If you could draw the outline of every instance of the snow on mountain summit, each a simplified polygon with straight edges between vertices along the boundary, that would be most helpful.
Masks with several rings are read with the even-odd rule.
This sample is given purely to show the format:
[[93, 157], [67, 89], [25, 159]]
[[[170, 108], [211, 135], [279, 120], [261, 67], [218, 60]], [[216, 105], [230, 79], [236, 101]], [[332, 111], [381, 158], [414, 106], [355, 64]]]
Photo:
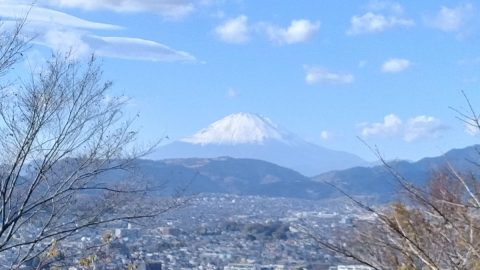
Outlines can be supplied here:
[[269, 119], [256, 114], [248, 113], [236, 113], [227, 116], [213, 123], [190, 137], [181, 140], [188, 143], [205, 145], [208, 144], [226, 144], [230, 145], [251, 143], [249, 144], [261, 144], [269, 140], [273, 140], [288, 143], [289, 137], [293, 137], [287, 132], [282, 130], [274, 123]]
[[[356, 155], [345, 152], [332, 150], [308, 142], [280, 127], [267, 118], [256, 114], [246, 113], [236, 113], [227, 116], [213, 123], [190, 137], [175, 141], [161, 147], [155, 154], [155, 159], [190, 158], [208, 158], [225, 157], [254, 159], [263, 160], [293, 169], [305, 175], [312, 176], [326, 171], [343, 169], [356, 166], [362, 166], [368, 164]], [[244, 170], [249, 170], [247, 165]]]

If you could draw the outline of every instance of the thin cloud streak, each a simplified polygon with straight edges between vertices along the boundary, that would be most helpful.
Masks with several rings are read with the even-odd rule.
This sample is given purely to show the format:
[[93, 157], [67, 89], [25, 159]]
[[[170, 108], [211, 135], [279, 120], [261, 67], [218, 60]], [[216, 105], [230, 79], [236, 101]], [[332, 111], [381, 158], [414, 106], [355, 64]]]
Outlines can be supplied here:
[[136, 38], [116, 37], [105, 37], [89, 36], [88, 39], [93, 41], [93, 49], [98, 55], [113, 58], [134, 60], [157, 61], [165, 62], [184, 61], [196, 61], [195, 57], [188, 53], [183, 51], [175, 50], [163, 44], [154, 41]]
[[320, 67], [312, 67], [306, 66], [305, 69], [306, 73], [305, 80], [307, 84], [312, 85], [320, 83], [337, 84], [349, 84], [354, 82], [354, 76], [349, 73], [342, 73], [332, 72], [324, 68]]
[[15, 5], [7, 2], [6, 4], [0, 4], [0, 16], [4, 18], [6, 26], [13, 25], [16, 20], [22, 18], [28, 14], [28, 22], [25, 26], [24, 31], [27, 36], [37, 37], [32, 42], [51, 48], [53, 51], [66, 52], [71, 52], [72, 56], [79, 58], [95, 53], [99, 56], [128, 60], [159, 61], [166, 62], [183, 61], [187, 62], [196, 61], [196, 58], [187, 52], [173, 49], [166, 45], [155, 41], [131, 37], [101, 36], [93, 34], [94, 30], [108, 30], [113, 31], [123, 29], [123, 27], [117, 25], [88, 21], [66, 13], [46, 8], [21, 4]]
[[47, 3], [52, 6], [56, 6], [72, 8], [77, 8], [85, 10], [105, 10], [124, 13], [132, 13], [145, 12], [157, 14], [169, 18], [176, 19], [183, 18], [191, 14], [196, 9], [195, 1], [183, 0], [47, 0], [49, 1], [42, 1]]
[[51, 9], [44, 8], [36, 6], [7, 4], [0, 4], [0, 17], [7, 21], [16, 20], [25, 17], [28, 13], [28, 23], [35, 25], [41, 24], [43, 25], [55, 27], [69, 27], [85, 29], [106, 30], [118, 30], [123, 28], [121, 26], [104, 23], [94, 22], [86, 20], [70, 15], [69, 14]]

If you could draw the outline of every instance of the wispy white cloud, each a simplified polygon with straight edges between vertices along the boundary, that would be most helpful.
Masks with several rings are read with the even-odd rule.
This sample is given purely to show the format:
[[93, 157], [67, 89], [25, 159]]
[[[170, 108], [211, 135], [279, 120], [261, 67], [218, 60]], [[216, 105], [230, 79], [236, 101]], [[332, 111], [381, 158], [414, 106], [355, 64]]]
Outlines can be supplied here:
[[438, 12], [434, 15], [426, 16], [425, 21], [429, 26], [433, 27], [445, 32], [460, 33], [464, 32], [468, 28], [469, 24], [474, 17], [475, 11], [475, 7], [471, 4], [465, 4], [454, 7], [448, 7], [442, 6]]
[[40, 44], [48, 47], [55, 51], [65, 52], [70, 51], [74, 57], [83, 57], [88, 55], [94, 53], [100, 56], [123, 59], [153, 61], [195, 61], [195, 57], [188, 53], [183, 51], [173, 49], [163, 44], [154, 41], [130, 37], [122, 37], [100, 36], [96, 35], [93, 31], [102, 30], [116, 31], [123, 28], [121, 26], [85, 20], [56, 10], [50, 9], [36, 5], [14, 4], [9, 0], [4, 0], [0, 2], [0, 15], [7, 24], [23, 17], [28, 11], [28, 22], [24, 27], [25, 34], [36, 37], [34, 43]]
[[186, 52], [175, 50], [163, 44], [154, 41], [136, 38], [120, 37], [106, 37], [91, 35], [87, 33], [74, 31], [64, 31], [55, 29], [47, 32], [42, 36], [38, 38], [36, 42], [51, 48], [55, 51], [64, 52], [70, 52], [74, 57], [79, 58], [87, 56], [94, 53], [98, 56], [118, 59], [168, 62], [179, 61], [195, 61], [195, 57]]
[[476, 136], [480, 135], [480, 128], [476, 122], [472, 120], [467, 120], [464, 125], [465, 129], [464, 129], [466, 133], [472, 136]]
[[225, 42], [230, 43], [235, 43], [239, 44], [248, 42], [250, 38], [250, 29], [248, 25], [248, 17], [244, 15], [241, 15], [235, 18], [229, 19], [220, 25], [215, 28], [215, 33], [219, 39]]
[[171, 18], [182, 18], [192, 13], [196, 7], [196, 3], [202, 1], [186, 0], [45, 0], [42, 2], [48, 2], [51, 6], [56, 6], [72, 8], [78, 8], [88, 10], [108, 10], [116, 12], [148, 12]]
[[467, 124], [465, 126], [465, 132], [470, 135], [473, 136], [478, 136], [480, 134], [480, 130], [478, 129], [479, 128], [473, 125]]
[[339, 73], [328, 71], [327, 69], [319, 67], [315, 67], [305, 66], [306, 73], [305, 78], [306, 83], [311, 85], [319, 83], [340, 84], [348, 84], [354, 82], [354, 76], [349, 73]]
[[435, 117], [422, 115], [411, 118], [405, 122], [401, 120], [401, 118], [394, 114], [389, 114], [384, 117], [383, 122], [369, 123], [364, 123], [359, 125], [361, 129], [361, 136], [366, 137], [400, 138], [407, 142], [413, 142], [421, 139], [430, 138], [436, 138], [440, 136], [442, 132], [448, 129], [448, 127]]
[[265, 32], [268, 37], [272, 42], [280, 44], [290, 44], [299, 43], [307, 41], [312, 38], [314, 34], [318, 31], [320, 27], [320, 21], [313, 22], [309, 20], [303, 19], [299, 20], [293, 20], [287, 28], [282, 28], [269, 23], [264, 23], [260, 24], [260, 28], [262, 28]]
[[393, 114], [389, 114], [384, 117], [383, 122], [371, 123], [366, 123], [359, 125], [362, 127], [361, 134], [363, 137], [380, 136], [393, 136], [398, 134], [402, 128], [403, 123], [401, 119], [397, 116]]
[[350, 27], [347, 31], [347, 34], [352, 35], [356, 35], [360, 34], [369, 33], [382, 32], [388, 29], [393, 28], [398, 26], [403, 27], [410, 27], [414, 25], [414, 21], [410, 19], [406, 19], [393, 16], [387, 16], [371, 12], [368, 12], [364, 14], [359, 16], [353, 16], [351, 19], [351, 23]]
[[410, 67], [411, 63], [410, 61], [406, 59], [397, 58], [393, 58], [384, 62], [381, 68], [382, 72], [389, 73], [396, 73], [401, 72], [405, 70]]
[[75, 9], [79, 9], [87, 11], [95, 11], [99, 10], [120, 13], [148, 13], [155, 14], [168, 19], [182, 19], [200, 10], [204, 10], [213, 7], [220, 7], [225, 5], [226, 0], [34, 0], [0, 0], [0, 3], [8, 3], [17, 5], [22, 4], [39, 6], [48, 7], [55, 9], [64, 8]]
[[87, 39], [94, 50], [98, 55], [107, 57], [134, 60], [157, 61], [165, 62], [182, 61], [195, 61], [195, 57], [188, 53], [183, 51], [175, 50], [163, 44], [154, 41], [137, 38], [119, 37], [108, 37], [88, 36]]
[[230, 98], [231, 99], [232, 99], [238, 96], [238, 92], [235, 88], [229, 87], [226, 92], [226, 97]]
[[227, 19], [215, 28], [214, 31], [215, 35], [222, 41], [228, 43], [241, 44], [246, 43], [251, 40], [254, 34], [266, 35], [267, 38], [272, 42], [278, 44], [290, 44], [301, 43], [310, 40], [319, 29], [321, 25], [319, 21], [312, 21], [304, 19], [292, 20], [289, 26], [284, 28], [268, 22], [250, 23], [248, 17], [244, 15], [241, 15], [236, 17]]
[[351, 17], [349, 30], [347, 30], [347, 34], [351, 35], [355, 35], [369, 33], [375, 33], [382, 32], [395, 27], [410, 27], [415, 25], [414, 20], [405, 17], [403, 7], [398, 3], [391, 1], [381, 1], [376, 0], [368, 2], [367, 11], [362, 15], [356, 15]]
[[325, 141], [333, 140], [334, 136], [333, 132], [326, 130], [322, 130], [320, 134], [320, 138]]
[[86, 20], [70, 15], [69, 14], [51, 9], [36, 6], [17, 4], [3, 4], [0, 1], [0, 16], [5, 20], [15, 20], [24, 17], [28, 12], [28, 25], [43, 25], [46, 27], [67, 27], [87, 29], [108, 30], [114, 30], [121, 29], [122, 27], [115, 25], [90, 21]]
[[405, 128], [405, 133], [403, 137], [405, 141], [410, 142], [415, 141], [419, 139], [426, 138], [435, 138], [437, 137], [448, 128], [443, 124], [442, 124], [440, 120], [434, 117], [430, 116], [420, 115], [422, 116], [417, 116], [409, 120]]
[[51, 48], [54, 52], [65, 52], [70, 51], [72, 56], [78, 58], [85, 57], [94, 52], [93, 51], [89, 44], [83, 40], [83, 35], [81, 32], [73, 31], [72, 30], [68, 31], [56, 29], [52, 29], [47, 31], [44, 35], [37, 38], [36, 42]]
[[367, 5], [367, 10], [377, 12], [388, 12], [392, 14], [401, 15], [404, 13], [404, 9], [402, 5], [396, 2], [392, 1], [376, 0], [371, 0]]

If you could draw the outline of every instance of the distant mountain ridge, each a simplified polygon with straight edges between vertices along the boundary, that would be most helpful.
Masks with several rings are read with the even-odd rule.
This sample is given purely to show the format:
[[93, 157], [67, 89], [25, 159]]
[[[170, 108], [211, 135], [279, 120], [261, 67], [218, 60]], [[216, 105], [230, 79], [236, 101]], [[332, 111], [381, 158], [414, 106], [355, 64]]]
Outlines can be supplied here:
[[[288, 197], [310, 199], [320, 199], [330, 196], [332, 190], [327, 184], [315, 182], [295, 171], [262, 160], [246, 159], [236, 159], [228, 157], [221, 157], [217, 158], [200, 158], [153, 160], [136, 160], [134, 166], [136, 170], [135, 178], [122, 177], [139, 186], [162, 187], [160, 192], [167, 195], [173, 194], [177, 191], [185, 189], [187, 194], [204, 193], [223, 193], [241, 195], [256, 195], [272, 197]], [[118, 175], [112, 175], [103, 179], [109, 181], [123, 178]]]
[[215, 122], [191, 136], [171, 143], [160, 148], [152, 157], [156, 159], [179, 158], [213, 158], [223, 156], [228, 156], [236, 158], [245, 158], [265, 160], [297, 171], [305, 175], [311, 176], [327, 171], [344, 169], [356, 166], [365, 166], [369, 164], [357, 156], [346, 152], [331, 150], [305, 141], [294, 134], [281, 128], [269, 119], [258, 114], [244, 113], [237, 113], [225, 117]]
[[[136, 170], [132, 177], [113, 173], [103, 177], [103, 181], [115, 181], [119, 179], [127, 180], [137, 186], [162, 187], [161, 193], [167, 195], [175, 194], [176, 191], [185, 189], [187, 194], [206, 193], [222, 193], [240, 195], [256, 195], [270, 197], [285, 197], [307, 199], [329, 199], [343, 196], [340, 192], [327, 183], [331, 183], [351, 195], [369, 197], [375, 202], [385, 202], [393, 200], [397, 193], [397, 186], [393, 176], [383, 165], [372, 167], [357, 167], [324, 173], [311, 178], [290, 169], [268, 162], [260, 160], [225, 157], [216, 158], [196, 158], [153, 160], [137, 160], [133, 166]], [[461, 149], [454, 149], [441, 156], [425, 158], [415, 162], [399, 161], [389, 162], [395, 169], [409, 181], [419, 186], [424, 186], [432, 174], [446, 167], [447, 162], [459, 171], [469, 173], [480, 176], [480, 167], [475, 161], [480, 160], [479, 146], [472, 146]]]
[[[415, 162], [401, 161], [393, 161], [389, 163], [395, 170], [410, 182], [420, 186], [424, 186], [433, 174], [450, 166], [462, 173], [470, 173], [478, 177], [480, 176], [480, 167], [479, 163], [480, 159], [480, 145], [475, 145], [460, 149], [453, 149], [440, 156], [424, 158]], [[314, 181], [323, 182], [329, 182], [334, 184], [343, 190], [350, 194], [359, 195], [372, 195], [380, 197], [384, 200], [389, 200], [394, 197], [397, 193], [398, 186], [393, 175], [382, 165], [371, 167], [357, 167], [344, 170], [334, 171], [321, 174], [312, 178]]]

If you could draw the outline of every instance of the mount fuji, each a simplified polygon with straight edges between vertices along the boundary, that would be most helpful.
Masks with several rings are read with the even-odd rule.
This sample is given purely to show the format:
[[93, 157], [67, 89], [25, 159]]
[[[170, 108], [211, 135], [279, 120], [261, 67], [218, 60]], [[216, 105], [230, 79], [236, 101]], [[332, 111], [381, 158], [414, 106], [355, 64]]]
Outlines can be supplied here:
[[156, 159], [185, 158], [212, 158], [226, 156], [237, 158], [247, 158], [265, 160], [297, 171], [305, 175], [310, 176], [332, 170], [339, 170], [359, 166], [365, 166], [369, 164], [357, 156], [346, 152], [332, 150], [307, 142], [296, 135], [280, 127], [267, 118], [256, 114], [246, 113], [236, 113], [227, 116], [215, 122], [191, 136], [171, 143], [159, 148], [152, 156]]

